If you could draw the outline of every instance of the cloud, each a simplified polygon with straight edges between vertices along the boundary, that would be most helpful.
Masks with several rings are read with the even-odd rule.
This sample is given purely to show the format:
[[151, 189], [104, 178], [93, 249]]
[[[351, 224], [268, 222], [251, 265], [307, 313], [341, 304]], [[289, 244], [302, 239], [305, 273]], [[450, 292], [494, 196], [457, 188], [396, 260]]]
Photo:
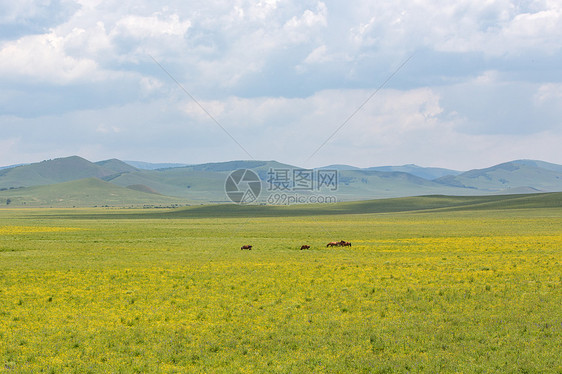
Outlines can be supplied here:
[[[174, 78], [194, 97], [256, 158], [275, 159], [300, 164], [409, 56], [416, 54], [355, 117], [309, 162], [313, 165], [344, 162], [367, 165], [416, 162], [440, 166], [500, 159], [501, 154], [550, 157], [550, 161], [562, 162], [561, 158], [539, 144], [560, 140], [562, 111], [560, 45], [562, 5], [554, 1], [517, 2], [506, 0], [482, 1], [462, 0], [452, 3], [399, 0], [392, 2], [357, 1], [352, 4], [330, 0], [197, 1], [157, 3], [144, 0], [47, 1], [7, 3], [0, 7], [0, 119], [13, 154], [24, 158], [56, 152], [87, 152], [93, 158], [124, 156], [137, 159], [190, 162], [248, 157], [177, 85]], [[166, 73], [149, 57], [154, 56]]]
[[307, 9], [299, 16], [294, 16], [284, 24], [283, 29], [288, 35], [288, 39], [294, 42], [300, 42], [307, 41], [309, 36], [309, 30], [318, 27], [323, 27], [327, 26], [327, 15], [328, 11], [326, 5], [322, 2], [318, 2], [316, 6], [316, 10]]
[[6, 1], [0, 3], [0, 40], [8, 40], [24, 36], [30, 34], [40, 34], [61, 23], [67, 20], [78, 10], [79, 6], [72, 1], [56, 0], [51, 1], [47, 0], [39, 1], [25, 0], [19, 1]]
[[442, 96], [441, 103], [444, 108], [444, 116], [455, 117], [459, 122], [459, 131], [474, 134], [490, 134], [523, 135], [561, 128], [562, 102], [561, 88], [560, 84], [545, 84], [505, 80], [498, 71], [487, 72], [472, 80], [439, 89]]
[[98, 64], [93, 59], [72, 57], [66, 54], [64, 48], [66, 42], [81, 33], [79, 29], [64, 37], [58, 35], [53, 31], [46, 34], [26, 36], [14, 42], [5, 43], [0, 50], [0, 73], [13, 79], [13, 75], [27, 77], [40, 82], [63, 84], [82, 79], [96, 79], [98, 75]]
[[163, 19], [155, 15], [149, 17], [145, 17], [133, 15], [126, 16], [118, 21], [114, 29], [114, 32], [131, 36], [138, 39], [142, 39], [161, 36], [183, 36], [187, 31], [191, 25], [191, 22], [187, 21], [180, 22], [178, 15], [175, 14], [168, 17], [168, 19]]
[[[527, 134], [510, 133], [506, 134], [468, 132], [464, 131], [462, 118], [446, 116], [442, 93], [426, 88], [406, 90], [382, 90], [317, 152], [312, 159], [308, 159], [344, 122], [372, 92], [365, 90], [325, 90], [305, 98], [280, 98], [272, 97], [250, 98], [230, 97], [223, 100], [203, 100], [199, 103], [222, 125], [228, 135], [197, 105], [182, 95], [144, 103], [137, 103], [96, 110], [85, 110], [30, 120], [13, 117], [1, 117], [0, 121], [8, 126], [4, 134], [6, 139], [21, 139], [10, 147], [14, 154], [28, 152], [26, 162], [31, 156], [44, 157], [53, 149], [69, 154], [79, 154], [95, 159], [117, 157], [194, 163], [248, 158], [245, 149], [256, 159], [273, 159], [306, 167], [343, 163], [365, 166], [414, 162], [421, 165], [466, 168], [489, 165], [493, 162], [502, 162], [512, 158], [542, 158], [548, 161], [556, 161], [556, 142], [562, 141], [562, 130], [560, 126]], [[558, 100], [559, 87], [540, 87], [537, 100]], [[242, 145], [243, 150], [232, 140], [228, 133]]]
[[121, 132], [121, 129], [119, 127], [115, 126], [107, 126], [106, 124], [102, 123], [100, 123], [97, 128], [96, 131], [96, 132], [104, 134], [116, 134], [120, 132]]
[[330, 60], [330, 58], [326, 55], [327, 49], [326, 45], [322, 45], [312, 51], [305, 59], [304, 62], [306, 64], [314, 64], [326, 62]]

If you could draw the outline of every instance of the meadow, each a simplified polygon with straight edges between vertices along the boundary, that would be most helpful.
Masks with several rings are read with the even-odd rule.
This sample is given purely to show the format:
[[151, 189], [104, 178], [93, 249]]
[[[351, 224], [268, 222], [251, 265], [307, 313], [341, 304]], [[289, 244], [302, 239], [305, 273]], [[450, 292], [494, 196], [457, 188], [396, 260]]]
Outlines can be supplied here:
[[[195, 216], [139, 210], [97, 209], [0, 209], [0, 372], [15, 373], [269, 373], [410, 373], [414, 372], [469, 373], [562, 373], [562, 208], [529, 208], [525, 209], [479, 209], [350, 214], [289, 214], [285, 216]], [[352, 242], [352, 247], [326, 248], [326, 242], [344, 239]], [[253, 251], [239, 250], [243, 244], [253, 244]], [[302, 244], [312, 245], [310, 250], [299, 250]]]

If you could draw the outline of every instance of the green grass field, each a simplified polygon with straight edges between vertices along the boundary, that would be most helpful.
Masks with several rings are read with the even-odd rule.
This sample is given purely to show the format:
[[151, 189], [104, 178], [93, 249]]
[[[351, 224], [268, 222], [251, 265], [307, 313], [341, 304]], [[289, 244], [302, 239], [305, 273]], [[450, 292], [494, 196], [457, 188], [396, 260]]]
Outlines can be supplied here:
[[[326, 373], [457, 372], [562, 373], [562, 212], [559, 193], [511, 200], [507, 197], [467, 203], [466, 198], [417, 198], [406, 200], [353, 203], [322, 207], [197, 207], [179, 210], [41, 209], [0, 210], [0, 372], [15, 373], [182, 373], [305, 372]], [[326, 248], [326, 242], [343, 239], [352, 242], [352, 247]], [[253, 244], [253, 251], [240, 251], [242, 244]], [[302, 244], [310, 244], [311, 250], [298, 250]]]

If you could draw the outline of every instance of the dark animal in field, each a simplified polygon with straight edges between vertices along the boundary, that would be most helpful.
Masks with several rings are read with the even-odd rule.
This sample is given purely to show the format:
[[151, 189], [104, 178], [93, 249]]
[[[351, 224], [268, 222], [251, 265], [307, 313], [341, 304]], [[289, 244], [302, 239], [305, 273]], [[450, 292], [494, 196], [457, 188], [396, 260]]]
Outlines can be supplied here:
[[247, 249], [250, 250], [252, 249], [252, 245], [243, 245], [241, 248], [241, 250]]
[[351, 243], [343, 240], [340, 241], [327, 243], [327, 247], [340, 246], [351, 246]]
[[305, 249], [310, 249], [310, 245], [302, 245], [300, 249], [302, 250]]

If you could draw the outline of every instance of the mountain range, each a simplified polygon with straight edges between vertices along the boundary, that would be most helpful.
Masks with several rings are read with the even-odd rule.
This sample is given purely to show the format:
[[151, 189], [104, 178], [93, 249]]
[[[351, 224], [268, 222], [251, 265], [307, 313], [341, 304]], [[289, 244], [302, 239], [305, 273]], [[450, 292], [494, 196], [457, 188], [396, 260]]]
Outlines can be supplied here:
[[238, 169], [250, 169], [260, 178], [262, 188], [257, 203], [265, 203], [270, 196], [329, 196], [341, 201], [366, 200], [370, 199], [427, 195], [454, 195], [459, 196], [501, 194], [512, 194], [562, 191], [562, 165], [533, 160], [515, 160], [486, 168], [463, 171], [440, 168], [429, 168], [412, 165], [359, 168], [347, 165], [332, 165], [312, 170], [307, 170], [274, 161], [234, 161], [193, 165], [177, 164], [152, 164], [143, 162], [112, 159], [96, 162], [91, 162], [77, 155], [29, 164], [0, 168], [0, 204], [15, 206], [167, 206], [230, 202], [225, 189], [225, 182], [230, 173]]

